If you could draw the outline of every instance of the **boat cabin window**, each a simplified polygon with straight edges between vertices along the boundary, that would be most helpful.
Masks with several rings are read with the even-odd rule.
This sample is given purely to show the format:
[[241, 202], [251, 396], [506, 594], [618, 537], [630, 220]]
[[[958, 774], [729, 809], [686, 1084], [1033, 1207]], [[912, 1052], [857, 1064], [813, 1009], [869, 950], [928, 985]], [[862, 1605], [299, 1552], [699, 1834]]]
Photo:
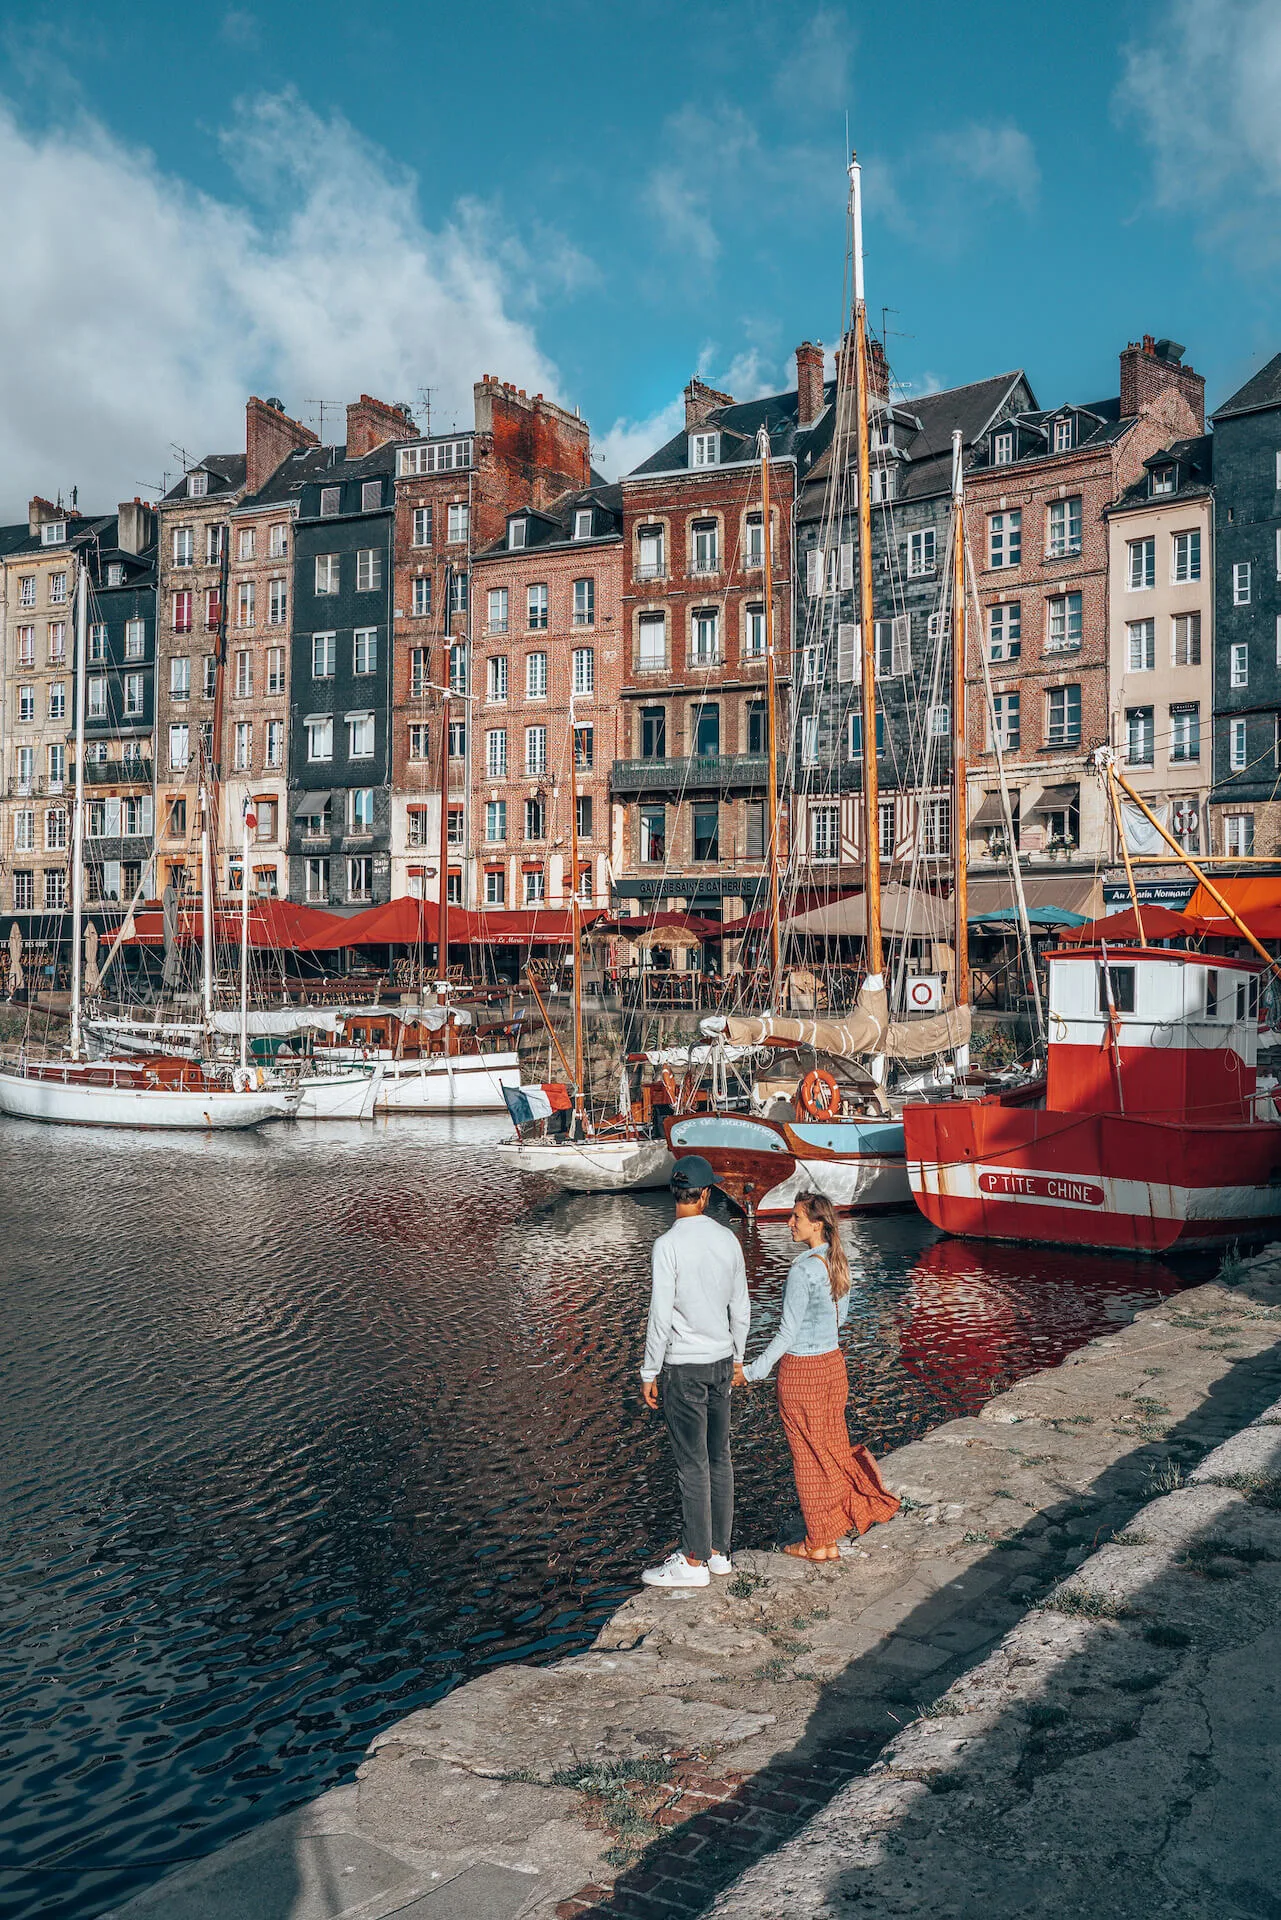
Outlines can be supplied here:
[[[1118, 1013], [1133, 1013], [1135, 1009], [1135, 985], [1136, 969], [1132, 966], [1111, 966], [1100, 970], [1099, 985], [1099, 1012], [1106, 1014], [1114, 1008]], [[1109, 981], [1112, 995], [1109, 1000]]]
[[1206, 977], [1205, 1012], [1207, 1018], [1217, 1018], [1218, 1008], [1218, 969], [1207, 970]]
[[1258, 978], [1252, 976], [1247, 979], [1238, 980], [1236, 988], [1235, 1015], [1236, 1021], [1240, 1021], [1258, 1016]]

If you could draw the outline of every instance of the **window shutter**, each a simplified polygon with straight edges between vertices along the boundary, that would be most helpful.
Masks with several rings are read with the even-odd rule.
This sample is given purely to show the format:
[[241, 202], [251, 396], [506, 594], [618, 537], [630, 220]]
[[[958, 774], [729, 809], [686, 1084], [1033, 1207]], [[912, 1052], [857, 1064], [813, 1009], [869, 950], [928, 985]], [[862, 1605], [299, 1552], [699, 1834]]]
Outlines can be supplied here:
[[891, 674], [895, 676], [903, 675], [910, 671], [911, 663], [910, 630], [910, 615], [895, 616], [893, 621]]
[[839, 586], [841, 591], [851, 591], [854, 586], [854, 548], [852, 543], [843, 543], [840, 548]]
[[854, 681], [858, 674], [858, 665], [860, 626], [856, 623], [840, 623], [837, 630], [837, 681], [846, 683]]
[[121, 801], [117, 798], [108, 798], [105, 803], [105, 838], [119, 838], [121, 833]]
[[812, 597], [822, 593], [823, 579], [823, 552], [821, 547], [815, 547], [807, 552], [807, 591]]

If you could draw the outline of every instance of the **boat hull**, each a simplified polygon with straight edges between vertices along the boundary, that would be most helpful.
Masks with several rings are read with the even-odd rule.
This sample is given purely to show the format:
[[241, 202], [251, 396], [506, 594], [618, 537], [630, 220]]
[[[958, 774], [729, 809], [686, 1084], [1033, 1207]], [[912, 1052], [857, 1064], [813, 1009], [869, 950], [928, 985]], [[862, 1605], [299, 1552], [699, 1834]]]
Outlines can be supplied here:
[[717, 1187], [742, 1211], [752, 1216], [760, 1212], [763, 1199], [792, 1177], [796, 1163], [779, 1126], [772, 1122], [738, 1114], [700, 1114], [671, 1117], [663, 1123], [667, 1143], [675, 1159], [695, 1153], [706, 1159], [712, 1168]]
[[95, 1084], [82, 1077], [0, 1073], [0, 1115], [50, 1123], [155, 1130], [239, 1130], [293, 1117], [299, 1100], [295, 1091], [284, 1088], [251, 1089], [242, 1093], [217, 1087], [192, 1089], [134, 1085], [123, 1079], [116, 1084]]
[[667, 1185], [675, 1161], [665, 1142], [648, 1139], [600, 1140], [579, 1142], [547, 1139], [503, 1142], [494, 1149], [501, 1158], [521, 1172], [548, 1176], [569, 1192], [601, 1192], [656, 1189]]
[[384, 1063], [383, 1079], [374, 1103], [378, 1112], [438, 1113], [507, 1112], [501, 1088], [520, 1086], [520, 1057], [514, 1052], [430, 1057], [419, 1060]]
[[903, 1112], [909, 1178], [916, 1203], [926, 1218], [946, 1232], [964, 1237], [1157, 1253], [1266, 1237], [1281, 1231], [1281, 1125], [1245, 1121], [1220, 1125], [1129, 1118], [1121, 1115], [1057, 1112], [986, 1102], [909, 1106]]
[[371, 1071], [358, 1069], [347, 1073], [305, 1076], [296, 1083], [302, 1096], [295, 1116], [301, 1120], [341, 1120], [364, 1121], [374, 1118], [376, 1099], [381, 1082], [381, 1069]]
[[812, 1191], [825, 1195], [840, 1212], [890, 1211], [911, 1207], [913, 1197], [908, 1181], [900, 1127], [893, 1123], [850, 1121], [791, 1125], [748, 1115], [688, 1115], [667, 1121], [665, 1130], [675, 1155], [700, 1153], [712, 1167], [718, 1185], [741, 1210], [762, 1219], [787, 1218], [799, 1193]]

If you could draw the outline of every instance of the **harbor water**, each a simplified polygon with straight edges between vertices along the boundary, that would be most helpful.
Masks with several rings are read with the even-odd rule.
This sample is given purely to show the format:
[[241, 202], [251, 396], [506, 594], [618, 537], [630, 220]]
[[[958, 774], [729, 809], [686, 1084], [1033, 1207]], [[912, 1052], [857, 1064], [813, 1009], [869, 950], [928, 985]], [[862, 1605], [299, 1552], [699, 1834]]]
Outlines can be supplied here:
[[[258, 1135], [166, 1138], [4, 1124], [0, 1165], [3, 1428], [0, 1434], [0, 1660], [6, 1698], [0, 1738], [0, 1915], [99, 1916], [155, 1878], [350, 1775], [375, 1731], [496, 1662], [552, 1659], [583, 1647], [672, 1538], [676, 1492], [660, 1425], [640, 1404], [638, 1384], [652, 1240], [671, 1220], [667, 1195], [559, 1198], [544, 1182], [513, 1176], [484, 1151], [503, 1122], [397, 1120], [370, 1127], [277, 1126]], [[848, 1223], [855, 1291], [848, 1336], [852, 1429], [878, 1452], [965, 1410], [1208, 1269], [940, 1241], [915, 1214]], [[771, 1387], [736, 1396], [737, 1543], [766, 1546], [801, 1531]], [[776, 1319], [790, 1253], [785, 1227], [747, 1228], [743, 1231], [758, 1350]]]

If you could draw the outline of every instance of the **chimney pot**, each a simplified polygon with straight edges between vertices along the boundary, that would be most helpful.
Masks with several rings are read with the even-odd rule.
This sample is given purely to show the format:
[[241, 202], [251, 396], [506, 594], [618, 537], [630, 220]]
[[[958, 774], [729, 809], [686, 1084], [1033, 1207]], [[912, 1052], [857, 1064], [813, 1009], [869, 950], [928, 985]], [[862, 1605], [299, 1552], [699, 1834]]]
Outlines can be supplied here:
[[821, 344], [806, 340], [796, 348], [797, 380], [797, 421], [799, 427], [808, 427], [820, 416], [824, 405], [823, 350]]

